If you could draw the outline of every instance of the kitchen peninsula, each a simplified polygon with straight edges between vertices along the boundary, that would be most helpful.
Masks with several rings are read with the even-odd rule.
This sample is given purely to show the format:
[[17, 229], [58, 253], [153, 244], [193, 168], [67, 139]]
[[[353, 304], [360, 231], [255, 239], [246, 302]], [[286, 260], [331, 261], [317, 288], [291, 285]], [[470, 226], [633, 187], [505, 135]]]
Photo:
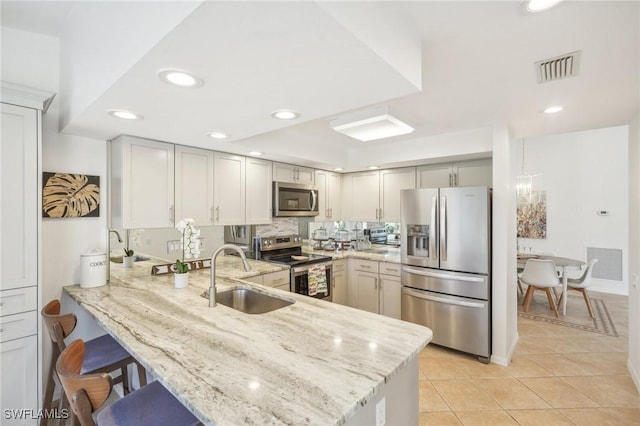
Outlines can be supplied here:
[[[150, 276], [151, 262], [137, 262], [133, 268], [112, 268], [110, 285], [85, 290], [77, 286], [65, 286], [65, 292], [93, 317], [143, 364], [149, 373], [156, 378], [205, 424], [376, 424], [376, 410], [389, 423], [418, 424], [418, 354], [431, 338], [431, 331], [427, 328], [303, 296], [253, 284], [253, 288], [296, 302], [291, 305], [264, 314], [249, 315], [220, 304], [212, 309], [200, 295], [209, 285], [209, 270], [191, 271], [189, 288], [179, 290], [173, 289], [173, 275]], [[219, 259], [218, 292], [232, 287], [249, 285], [241, 268], [232, 265], [240, 259], [225, 255]], [[265, 263], [252, 261], [253, 269], [263, 267]]]

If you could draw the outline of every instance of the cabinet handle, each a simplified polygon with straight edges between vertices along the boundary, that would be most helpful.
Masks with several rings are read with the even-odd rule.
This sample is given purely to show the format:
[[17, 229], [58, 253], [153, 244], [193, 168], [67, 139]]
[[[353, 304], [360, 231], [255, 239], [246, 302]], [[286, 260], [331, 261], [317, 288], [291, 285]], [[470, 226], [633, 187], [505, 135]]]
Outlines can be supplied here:
[[454, 173], [454, 186], [458, 186], [458, 174], [456, 173]]
[[452, 183], [452, 175], [453, 174], [449, 173], [449, 186], [453, 186]]
[[378, 213], [379, 209], [377, 207], [376, 209], [376, 219], [378, 219]]
[[216, 206], [215, 210], [216, 212], [216, 216], [215, 221], [218, 222], [219, 222], [219, 206]]
[[374, 288], [377, 289], [378, 289], [378, 279], [376, 278], [374, 278]]
[[382, 218], [383, 220], [383, 209], [380, 208], [379, 211], [380, 211], [379, 216], [380, 221]]
[[169, 209], [170, 216], [169, 217], [169, 221], [170, 223], [174, 223], [174, 205], [171, 205]]
[[213, 224], [214, 220], [214, 208], [212, 205], [210, 208], [210, 220]]
[[330, 210], [330, 216], [328, 217], [332, 218], [332, 208], [328, 209]]

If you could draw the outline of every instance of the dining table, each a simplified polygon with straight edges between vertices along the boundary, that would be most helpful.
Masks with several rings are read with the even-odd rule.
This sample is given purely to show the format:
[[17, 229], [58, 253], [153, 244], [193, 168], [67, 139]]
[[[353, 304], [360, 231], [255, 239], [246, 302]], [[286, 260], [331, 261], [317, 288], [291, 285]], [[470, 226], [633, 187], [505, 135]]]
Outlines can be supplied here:
[[529, 259], [548, 260], [552, 260], [554, 263], [557, 269], [561, 270], [562, 288], [562, 314], [566, 315], [567, 292], [568, 282], [568, 269], [571, 268], [582, 267], [586, 263], [583, 261], [564, 257], [560, 257], [548, 255], [528, 254], [521, 253], [517, 255], [517, 263], [518, 269], [523, 269], [526, 263]]

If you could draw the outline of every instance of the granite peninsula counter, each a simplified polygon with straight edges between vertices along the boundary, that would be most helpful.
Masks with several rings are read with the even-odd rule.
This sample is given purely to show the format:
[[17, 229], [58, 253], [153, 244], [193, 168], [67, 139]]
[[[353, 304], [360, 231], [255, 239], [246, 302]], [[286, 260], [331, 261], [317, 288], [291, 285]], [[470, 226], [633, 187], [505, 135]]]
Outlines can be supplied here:
[[[386, 399], [386, 422], [418, 423], [418, 354], [431, 339], [431, 331], [427, 328], [359, 310], [243, 281], [242, 269], [233, 255], [218, 258], [218, 292], [234, 286], [249, 286], [296, 302], [292, 305], [260, 315], [248, 315], [220, 304], [210, 309], [207, 300], [199, 296], [209, 286], [209, 270], [191, 271], [187, 289], [173, 289], [173, 275], [149, 276], [151, 262], [137, 262], [131, 270], [112, 268], [110, 283], [104, 287], [85, 289], [75, 286], [64, 287], [64, 291], [140, 361], [151, 375], [155, 377], [204, 423], [220, 425], [263, 424], [323, 425], [336, 424], [375, 424], [375, 408]], [[253, 261], [255, 268], [275, 268], [283, 267]], [[232, 279], [236, 269], [241, 275]]]

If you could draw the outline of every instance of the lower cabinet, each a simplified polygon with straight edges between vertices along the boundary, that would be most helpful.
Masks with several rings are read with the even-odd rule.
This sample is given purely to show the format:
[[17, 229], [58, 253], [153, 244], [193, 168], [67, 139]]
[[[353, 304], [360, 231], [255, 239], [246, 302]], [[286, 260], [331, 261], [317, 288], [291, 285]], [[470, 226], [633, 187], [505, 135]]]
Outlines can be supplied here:
[[246, 281], [271, 287], [280, 289], [286, 291], [290, 291], [290, 270], [283, 270], [281, 271], [273, 272], [246, 278]]
[[347, 271], [347, 260], [334, 260], [332, 264], [332, 302], [344, 305], [348, 305]]
[[400, 319], [401, 315], [401, 294], [400, 265], [386, 262], [381, 262], [351, 258], [349, 264], [348, 301], [349, 306], [395, 318]]
[[33, 411], [33, 416], [27, 410], [38, 406], [37, 394], [38, 396], [37, 367], [38, 339], [36, 334], [25, 337], [2, 342], [0, 346], [0, 375], [2, 379], [0, 385], [1, 404], [3, 411], [1, 425], [37, 425], [36, 417], [37, 411]]

